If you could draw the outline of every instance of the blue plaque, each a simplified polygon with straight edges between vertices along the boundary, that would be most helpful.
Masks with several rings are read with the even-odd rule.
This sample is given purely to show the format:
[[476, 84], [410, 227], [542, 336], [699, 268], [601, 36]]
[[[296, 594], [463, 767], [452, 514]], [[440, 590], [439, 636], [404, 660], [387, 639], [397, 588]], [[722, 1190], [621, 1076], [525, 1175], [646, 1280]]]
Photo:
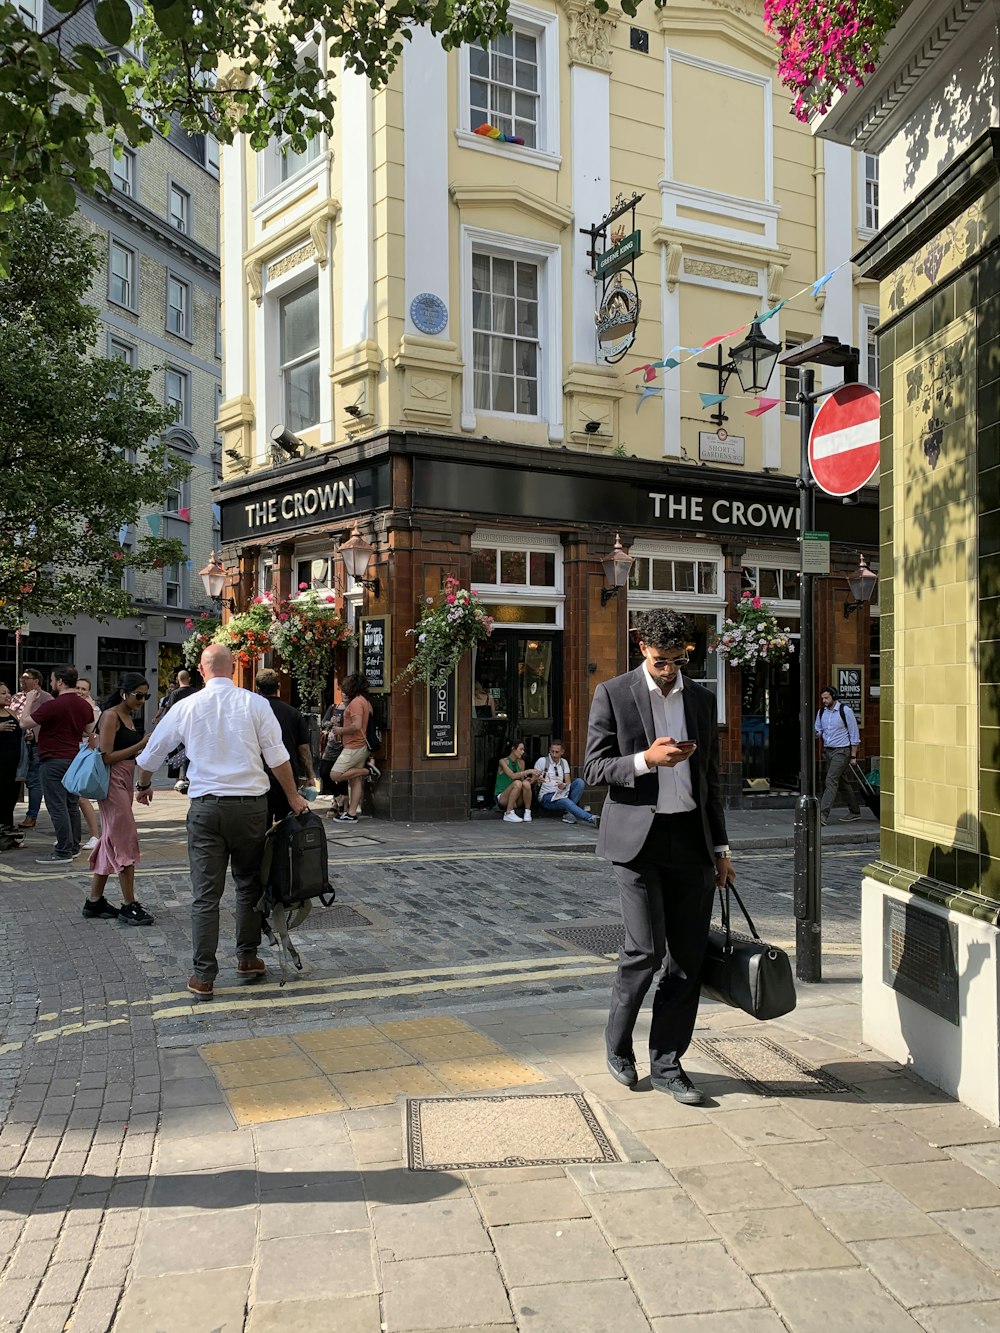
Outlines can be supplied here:
[[442, 299], [433, 293], [421, 293], [413, 298], [410, 307], [410, 319], [419, 332], [428, 335], [438, 335], [446, 328], [448, 320], [448, 310]]

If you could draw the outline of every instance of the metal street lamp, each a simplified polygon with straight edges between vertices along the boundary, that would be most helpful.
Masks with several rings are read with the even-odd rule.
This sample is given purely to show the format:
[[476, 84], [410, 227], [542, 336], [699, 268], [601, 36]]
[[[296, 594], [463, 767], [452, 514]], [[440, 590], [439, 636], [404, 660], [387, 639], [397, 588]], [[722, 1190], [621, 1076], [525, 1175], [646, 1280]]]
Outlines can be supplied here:
[[852, 613], [856, 612], [870, 602], [878, 577], [868, 566], [863, 554], [859, 554], [859, 564], [857, 569], [852, 573], [846, 576], [851, 593], [854, 600], [844, 603], [844, 618], [848, 619]]
[[[769, 385], [782, 345], [769, 340], [763, 332], [756, 314], [746, 338], [738, 345], [729, 349], [729, 361], [724, 363], [721, 343], [717, 347], [717, 361], [707, 363], [698, 362], [699, 367], [714, 371], [718, 377], [718, 394], [723, 396], [729, 377], [734, 374], [738, 376], [743, 393], [749, 395], [763, 393]], [[720, 426], [727, 420], [720, 403], [709, 418]]]
[[620, 589], [627, 586], [631, 569], [635, 562], [635, 558], [628, 554], [621, 545], [620, 534], [616, 534], [615, 544], [611, 552], [602, 558], [606, 586], [601, 592], [601, 605], [605, 607], [609, 600], [617, 595]]
[[337, 552], [343, 561], [345, 572], [354, 585], [371, 589], [376, 599], [380, 596], [380, 582], [379, 578], [366, 579], [365, 574], [375, 550], [361, 535], [357, 522], [355, 522], [350, 538], [337, 548]]
[[221, 601], [226, 579], [226, 572], [213, 549], [208, 563], [199, 572], [207, 596], [214, 601]]

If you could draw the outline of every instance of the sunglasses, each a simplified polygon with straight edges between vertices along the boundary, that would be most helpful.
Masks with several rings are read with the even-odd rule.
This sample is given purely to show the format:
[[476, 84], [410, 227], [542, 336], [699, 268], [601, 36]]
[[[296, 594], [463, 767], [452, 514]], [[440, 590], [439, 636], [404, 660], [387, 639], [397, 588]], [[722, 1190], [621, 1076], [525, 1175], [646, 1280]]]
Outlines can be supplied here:
[[141, 700], [147, 700], [150, 698], [150, 694], [147, 692], [141, 693], [133, 691], [132, 690], [131, 695], [135, 698]]

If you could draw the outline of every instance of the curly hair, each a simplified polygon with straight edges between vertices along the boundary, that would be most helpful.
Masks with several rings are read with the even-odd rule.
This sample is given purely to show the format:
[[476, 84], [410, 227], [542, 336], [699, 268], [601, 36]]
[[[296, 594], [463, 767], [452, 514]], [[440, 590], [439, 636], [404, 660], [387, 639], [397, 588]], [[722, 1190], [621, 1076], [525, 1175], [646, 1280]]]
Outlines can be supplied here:
[[685, 647], [693, 640], [694, 630], [690, 618], [666, 608], [655, 608], [639, 615], [635, 626], [640, 640], [647, 646], [660, 649], [667, 649]]

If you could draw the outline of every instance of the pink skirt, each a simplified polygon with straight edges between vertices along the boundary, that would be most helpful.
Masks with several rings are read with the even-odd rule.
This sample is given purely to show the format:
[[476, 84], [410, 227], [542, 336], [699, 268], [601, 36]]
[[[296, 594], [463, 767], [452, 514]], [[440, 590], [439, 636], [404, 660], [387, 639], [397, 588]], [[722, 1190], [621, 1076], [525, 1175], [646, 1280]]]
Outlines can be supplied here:
[[92, 851], [89, 861], [90, 870], [99, 875], [116, 875], [124, 868], [138, 864], [140, 860], [140, 850], [136, 823], [132, 810], [134, 791], [135, 761], [130, 759], [111, 766], [108, 798], [98, 802], [101, 818], [101, 836], [98, 846]]

